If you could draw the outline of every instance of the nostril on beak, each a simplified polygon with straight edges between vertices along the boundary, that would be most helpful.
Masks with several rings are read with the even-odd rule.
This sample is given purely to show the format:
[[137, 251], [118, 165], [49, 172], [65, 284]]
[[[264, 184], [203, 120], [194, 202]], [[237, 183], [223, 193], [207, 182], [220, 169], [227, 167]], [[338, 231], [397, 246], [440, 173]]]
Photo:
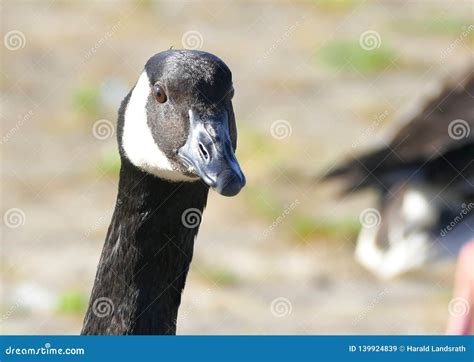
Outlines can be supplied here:
[[205, 148], [202, 143], [199, 143], [199, 149], [202, 156], [205, 160], [209, 160], [209, 154]]

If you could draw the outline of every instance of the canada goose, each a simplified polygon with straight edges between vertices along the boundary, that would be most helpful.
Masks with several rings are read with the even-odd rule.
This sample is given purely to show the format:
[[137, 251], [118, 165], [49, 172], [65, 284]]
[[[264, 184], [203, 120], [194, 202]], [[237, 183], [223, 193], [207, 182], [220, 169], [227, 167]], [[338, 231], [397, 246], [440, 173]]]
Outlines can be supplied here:
[[237, 134], [232, 104], [233, 88], [231, 72], [223, 61], [210, 53], [186, 50], [168, 50], [157, 54], [150, 58], [134, 87], [123, 100], [118, 113], [117, 134], [121, 164], [117, 201], [104, 245], [81, 334], [175, 334], [177, 313], [193, 252], [193, 246], [201, 214], [206, 204], [209, 187], [226, 196], [236, 195], [245, 184], [245, 179], [234, 153], [236, 146]]
[[378, 191], [380, 199], [378, 208], [360, 216], [369, 218], [365, 224], [362, 219], [362, 227], [357, 240], [356, 259], [380, 277], [392, 277], [420, 266], [432, 257], [448, 254], [455, 255], [463, 244], [474, 236], [474, 148], [474, 72], [471, 66], [456, 77], [451, 76], [450, 81], [417, 111], [406, 118], [387, 144], [344, 163], [329, 172], [323, 179], [340, 178], [346, 182], [345, 195], [368, 187]]

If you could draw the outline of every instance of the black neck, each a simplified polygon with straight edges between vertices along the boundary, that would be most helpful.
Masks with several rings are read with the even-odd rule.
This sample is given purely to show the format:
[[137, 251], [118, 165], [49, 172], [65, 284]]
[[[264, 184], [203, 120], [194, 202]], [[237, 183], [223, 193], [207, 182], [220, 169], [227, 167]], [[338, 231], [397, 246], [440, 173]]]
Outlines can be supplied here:
[[130, 163], [126, 158], [122, 156], [118, 197], [114, 214], [107, 234], [82, 332], [82, 334], [175, 334], [177, 313], [190, 263], [192, 258], [194, 239], [199, 228], [182, 222], [182, 215], [188, 209], [197, 209], [201, 214], [207, 201], [208, 187], [200, 181], [176, 183], [168, 182], [143, 172]]

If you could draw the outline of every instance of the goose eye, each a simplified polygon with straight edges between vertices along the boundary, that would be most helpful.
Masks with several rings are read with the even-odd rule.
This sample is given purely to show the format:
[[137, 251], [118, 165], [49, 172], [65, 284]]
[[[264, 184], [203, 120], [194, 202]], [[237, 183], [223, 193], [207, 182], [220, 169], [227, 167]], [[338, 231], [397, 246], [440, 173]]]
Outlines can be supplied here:
[[154, 96], [158, 103], [164, 103], [167, 101], [167, 97], [165, 92], [162, 86], [161, 86], [157, 84], [154, 87]]

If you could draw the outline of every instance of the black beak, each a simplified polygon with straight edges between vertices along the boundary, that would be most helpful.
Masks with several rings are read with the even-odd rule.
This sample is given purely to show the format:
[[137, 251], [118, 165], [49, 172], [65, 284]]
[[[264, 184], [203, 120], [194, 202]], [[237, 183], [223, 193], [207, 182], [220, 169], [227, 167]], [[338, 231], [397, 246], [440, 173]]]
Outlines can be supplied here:
[[219, 193], [225, 196], [233, 196], [239, 193], [241, 189], [246, 183], [245, 177], [235, 156], [230, 136], [228, 115], [226, 111], [222, 112], [218, 115], [213, 117], [208, 117], [204, 120], [196, 115], [191, 109], [189, 112], [190, 126], [188, 137], [186, 142], [178, 151], [179, 157], [186, 163], [190, 170], [196, 174], [208, 185]]

